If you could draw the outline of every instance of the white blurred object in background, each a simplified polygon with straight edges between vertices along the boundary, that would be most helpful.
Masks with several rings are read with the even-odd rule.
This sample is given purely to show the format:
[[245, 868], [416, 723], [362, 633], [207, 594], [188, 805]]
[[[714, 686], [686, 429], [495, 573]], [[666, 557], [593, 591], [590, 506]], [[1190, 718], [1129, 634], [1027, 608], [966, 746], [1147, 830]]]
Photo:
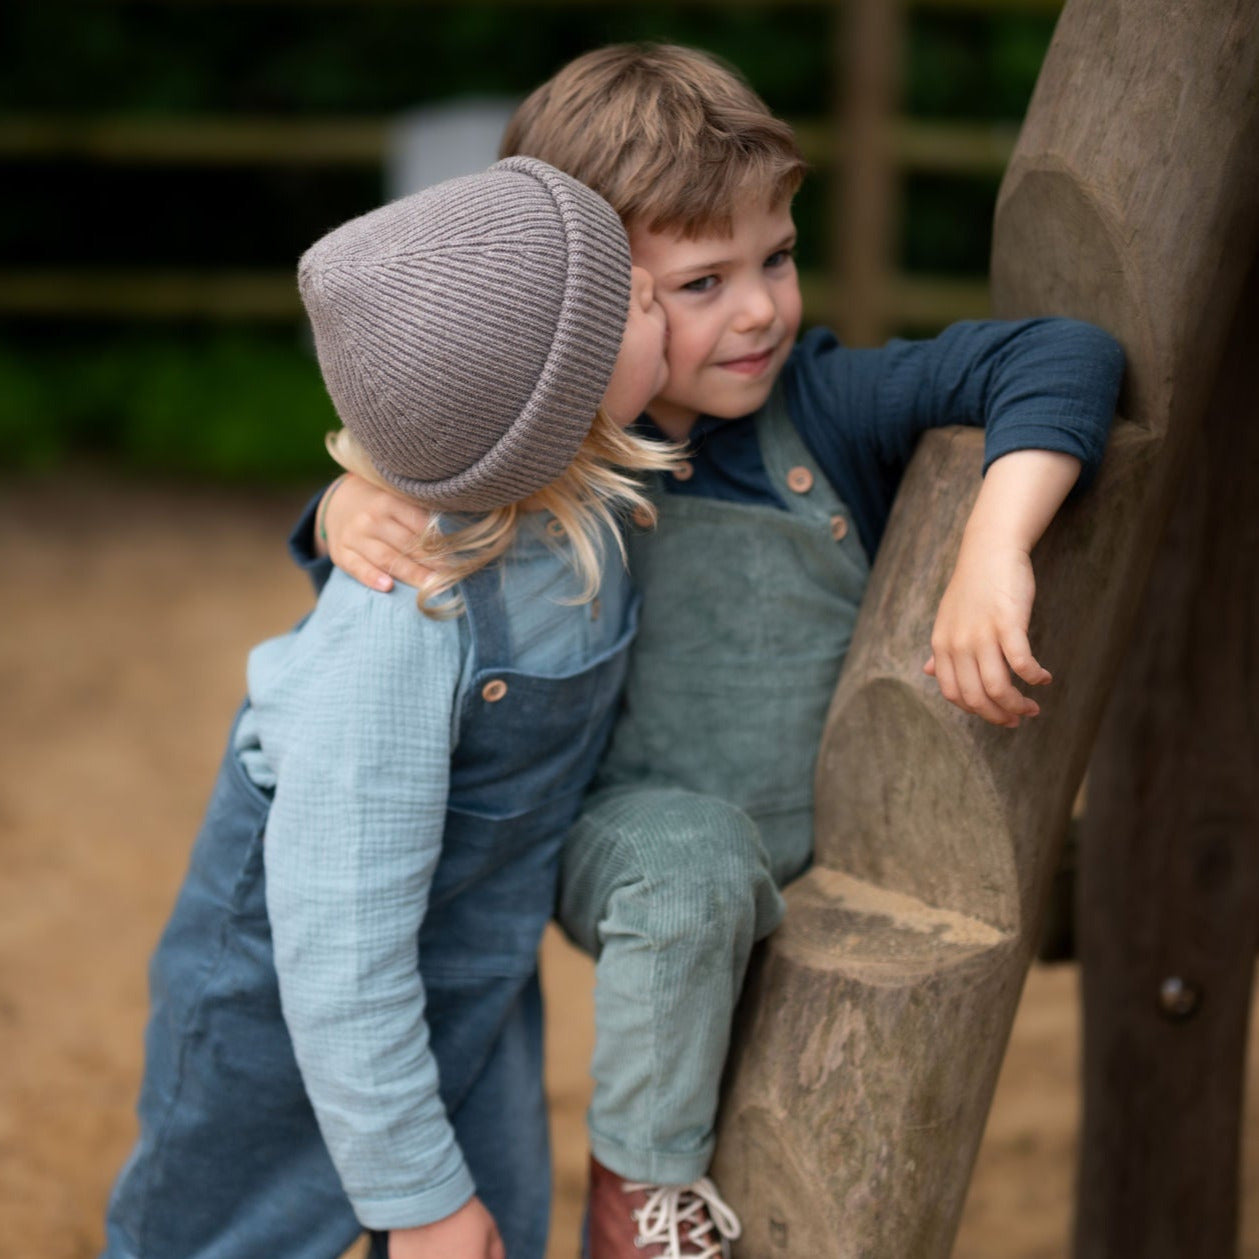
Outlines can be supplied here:
[[386, 140], [385, 193], [391, 201], [446, 179], [482, 171], [496, 159], [499, 141], [505, 125], [519, 103], [515, 98], [485, 97], [460, 99], [414, 110], [399, 116], [390, 127]]

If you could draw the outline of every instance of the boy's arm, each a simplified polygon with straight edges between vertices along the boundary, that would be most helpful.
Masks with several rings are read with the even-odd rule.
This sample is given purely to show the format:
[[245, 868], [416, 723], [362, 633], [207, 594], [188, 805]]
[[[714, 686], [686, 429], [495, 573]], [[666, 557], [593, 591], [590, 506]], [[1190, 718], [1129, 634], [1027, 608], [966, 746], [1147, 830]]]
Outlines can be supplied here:
[[1013, 688], [1006, 665], [1031, 684], [1045, 684], [1049, 677], [1032, 656], [1025, 637], [1035, 588], [1028, 553], [1067, 494], [1091, 480], [1102, 458], [1122, 376], [1123, 354], [1113, 337], [1090, 324], [1065, 319], [1038, 319], [1015, 322], [984, 321], [956, 324], [930, 342], [893, 341], [881, 350], [844, 351], [828, 333], [810, 333], [789, 386], [796, 394], [796, 411], [806, 418], [800, 432], [852, 510], [868, 553], [875, 552], [897, 487], [922, 431], [955, 423], [985, 427], [985, 481], [937, 619], [928, 666], [948, 699], [996, 724], [1013, 725], [1039, 708]]
[[852, 512], [867, 555], [874, 557], [901, 478], [924, 430], [953, 424], [985, 427], [985, 470], [999, 457], [1020, 449], [1051, 450], [1074, 456], [1082, 465], [1077, 487], [1088, 485], [1101, 462], [1122, 374], [1123, 358], [1119, 344], [1101, 329], [1072, 319], [1037, 319], [1014, 322], [972, 321], [953, 325], [931, 341], [893, 341], [879, 349], [846, 350], [827, 330], [813, 329], [802, 341], [784, 374], [793, 417], [801, 435]]
[[999, 457], [989, 468], [964, 532], [954, 572], [940, 604], [931, 639], [932, 653], [923, 670], [936, 678], [946, 699], [994, 724], [1016, 729], [1022, 717], [1037, 716], [1040, 706], [1013, 687], [1010, 670], [1031, 685], [1048, 685], [1052, 677], [1032, 654], [1027, 632], [1035, 591], [1031, 551], [1078, 478], [1081, 463], [1071, 455], [1027, 449]]
[[438, 1092], [438, 1070], [430, 1046], [417, 946], [445, 824], [453, 707], [462, 665], [458, 627], [419, 616], [409, 589], [378, 597], [335, 575], [289, 656], [269, 669], [266, 643], [250, 659], [250, 688], [264, 748], [275, 766], [277, 782], [263, 846], [267, 899], [282, 1006], [305, 1085], [335, 1165], [360, 1222], [375, 1229], [408, 1229], [448, 1218], [473, 1197], [474, 1185]]
[[429, 571], [410, 556], [414, 541], [428, 525], [429, 513], [409, 499], [377, 487], [350, 472], [340, 476], [307, 505], [289, 537], [290, 557], [309, 574], [318, 595], [336, 565], [364, 586], [384, 592], [392, 590], [395, 580], [418, 587]]
[[[1052, 678], [1031, 653], [1028, 631], [1035, 589], [1030, 552], [1073, 487], [1090, 483], [1102, 458], [1122, 376], [1123, 358], [1119, 344], [1101, 329], [1075, 320], [1043, 319], [1010, 323], [988, 322], [957, 325], [931, 343], [919, 369], [922, 376], [913, 428], [982, 423], [985, 429], [984, 483], [965, 530], [955, 570], [937, 613], [926, 670], [935, 676], [946, 699], [994, 724], [1015, 728], [1022, 717], [1038, 715], [1040, 706], [1014, 688], [1010, 670], [1031, 685], [1047, 685]], [[906, 435], [887, 425], [883, 437], [905, 443]], [[909, 432], [910, 452], [918, 433]]]
[[1094, 325], [1071, 319], [1044, 318], [1018, 321], [965, 321], [924, 342], [893, 342], [880, 353], [884, 358], [870, 384], [878, 394], [873, 413], [878, 417], [873, 436], [884, 458], [904, 468], [923, 430], [950, 425], [982, 426], [985, 430], [984, 471], [999, 457], [1017, 450], [1050, 450], [1075, 456], [1081, 463], [1080, 487], [1090, 483], [1102, 459], [1123, 371], [1123, 352], [1113, 337]]

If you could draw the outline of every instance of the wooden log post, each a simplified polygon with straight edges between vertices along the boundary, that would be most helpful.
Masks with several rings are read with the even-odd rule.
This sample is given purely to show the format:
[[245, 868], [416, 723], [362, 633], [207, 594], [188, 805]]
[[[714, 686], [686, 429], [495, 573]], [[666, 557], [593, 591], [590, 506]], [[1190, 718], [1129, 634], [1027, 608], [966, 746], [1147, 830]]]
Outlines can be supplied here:
[[1084, 1100], [1075, 1243], [1076, 1259], [1227, 1259], [1237, 1253], [1239, 1167], [1247, 1034], [1259, 916], [1259, 596], [1259, 268], [1256, 259], [1202, 431], [1193, 445], [1138, 621], [1091, 763], [1088, 809], [1081, 828], [1080, 938], [1084, 1001]]
[[904, 0], [844, 0], [835, 24], [840, 82], [835, 85], [837, 108], [835, 123], [836, 171], [841, 183], [833, 246], [843, 280], [843, 303], [834, 315], [847, 344], [857, 346], [878, 345], [886, 338], [891, 308], [895, 258], [900, 227], [900, 179], [895, 148], [895, 122], [900, 101], [902, 65], [906, 46]]
[[753, 963], [729, 1069], [715, 1174], [745, 1219], [739, 1255], [943, 1259], [949, 1252], [1070, 809], [1139, 601], [1183, 457], [1200, 425], [1259, 230], [1259, 13], [1236, 0], [1068, 0], [998, 199], [992, 273], [994, 308], [1000, 315], [1058, 314], [1089, 318], [1121, 337], [1130, 363], [1115, 434], [1095, 490], [1066, 506], [1035, 554], [1039, 591], [1032, 642], [1057, 679], [1041, 700], [1044, 715], [1011, 734], [951, 709], [921, 672], [931, 627], [979, 481], [982, 436], [956, 430], [933, 433], [920, 444], [894, 509], [818, 756], [815, 868], [788, 890], [788, 919]]

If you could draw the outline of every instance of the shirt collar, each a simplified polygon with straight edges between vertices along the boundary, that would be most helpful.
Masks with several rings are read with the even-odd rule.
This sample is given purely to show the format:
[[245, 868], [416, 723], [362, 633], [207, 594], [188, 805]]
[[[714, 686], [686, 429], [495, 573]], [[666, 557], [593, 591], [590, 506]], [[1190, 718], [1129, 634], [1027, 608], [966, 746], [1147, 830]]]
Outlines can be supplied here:
[[[740, 422], [701, 414], [697, 419], [688, 436], [686, 444], [693, 447], [698, 446], [710, 434], [716, 430]], [[633, 425], [632, 430], [635, 434], [648, 439], [662, 442], [670, 440], [651, 418], [648, 413], [643, 412]]]

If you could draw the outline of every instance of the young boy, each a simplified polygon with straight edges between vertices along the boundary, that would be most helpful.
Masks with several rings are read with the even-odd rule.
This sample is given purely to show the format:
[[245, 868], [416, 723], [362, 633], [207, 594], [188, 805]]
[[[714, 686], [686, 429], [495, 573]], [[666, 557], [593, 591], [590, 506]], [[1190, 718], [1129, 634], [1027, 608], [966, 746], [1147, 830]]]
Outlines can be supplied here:
[[[592, 795], [566, 845], [559, 917], [570, 936], [598, 960], [588, 1239], [590, 1259], [722, 1255], [739, 1222], [706, 1176], [732, 1016], [752, 944], [775, 928], [784, 910], [778, 889], [808, 866], [812, 841], [812, 779], [820, 732], [897, 486], [922, 430], [951, 423], [986, 426], [985, 479], [937, 618], [928, 665], [949, 700], [997, 725], [1014, 727], [1040, 709], [1011, 684], [1010, 669], [1032, 686], [1051, 680], [1029, 651], [1027, 629], [1034, 589], [1029, 553], [1063, 498], [1099, 464], [1123, 366], [1118, 344], [1098, 329], [1063, 319], [959, 324], [930, 341], [847, 351], [824, 329], [795, 342], [801, 316], [790, 202], [805, 169], [792, 135], [733, 71], [701, 53], [671, 46], [616, 46], [581, 56], [529, 97], [507, 128], [502, 151], [541, 157], [597, 189], [623, 216], [635, 262], [651, 271], [669, 322], [669, 381], [642, 421], [648, 430], [689, 444], [688, 459], [658, 487], [659, 527], [632, 538], [631, 566], [645, 599], [621, 714]], [[362, 581], [387, 586], [389, 573], [413, 581], [404, 552], [423, 520], [352, 481], [321, 505], [334, 558]]]

